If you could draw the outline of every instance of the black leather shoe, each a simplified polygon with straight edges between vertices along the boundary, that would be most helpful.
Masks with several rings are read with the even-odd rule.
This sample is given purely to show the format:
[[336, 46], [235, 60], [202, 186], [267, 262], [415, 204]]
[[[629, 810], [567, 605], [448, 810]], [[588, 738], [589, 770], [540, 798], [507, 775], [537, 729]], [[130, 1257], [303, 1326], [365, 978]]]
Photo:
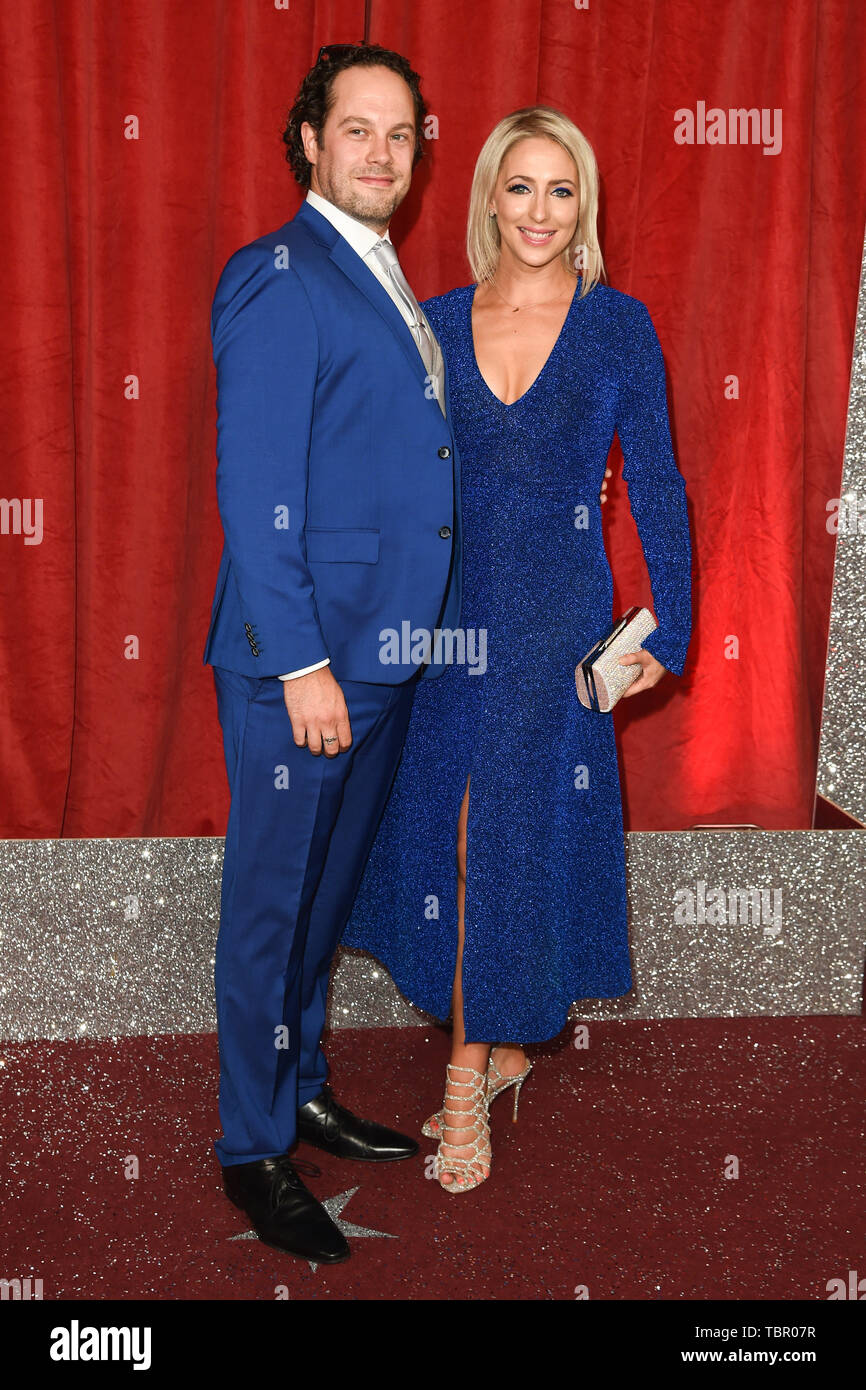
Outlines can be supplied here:
[[321, 1263], [335, 1263], [347, 1259], [351, 1252], [347, 1241], [323, 1207], [306, 1187], [299, 1176], [296, 1167], [314, 1175], [320, 1174], [319, 1169], [300, 1160], [292, 1161], [287, 1154], [237, 1165], [224, 1166], [222, 1171], [225, 1191], [230, 1200], [248, 1215], [259, 1238], [264, 1244], [310, 1261]]
[[375, 1122], [357, 1117], [335, 1100], [329, 1087], [326, 1083], [319, 1095], [298, 1109], [298, 1139], [338, 1157], [379, 1162], [392, 1161], [413, 1157], [418, 1151], [418, 1143], [409, 1137]]

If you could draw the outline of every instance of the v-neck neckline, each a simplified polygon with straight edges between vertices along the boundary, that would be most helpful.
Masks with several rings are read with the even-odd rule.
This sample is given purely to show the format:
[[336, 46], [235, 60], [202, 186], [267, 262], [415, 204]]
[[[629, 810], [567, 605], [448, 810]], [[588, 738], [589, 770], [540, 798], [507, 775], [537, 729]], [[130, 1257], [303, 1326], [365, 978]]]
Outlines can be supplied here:
[[478, 283], [471, 287], [471, 292], [467, 300], [467, 313], [470, 350], [475, 371], [482, 385], [492, 399], [504, 410], [510, 410], [524, 402], [541, 380], [555, 355], [569, 323], [574, 305], [581, 287], [582, 277], [578, 275], [577, 282], [559, 333], [542, 367], [525, 392], [513, 402], [506, 403], [493, 392], [483, 375], [477, 360], [472, 322], [472, 312]]

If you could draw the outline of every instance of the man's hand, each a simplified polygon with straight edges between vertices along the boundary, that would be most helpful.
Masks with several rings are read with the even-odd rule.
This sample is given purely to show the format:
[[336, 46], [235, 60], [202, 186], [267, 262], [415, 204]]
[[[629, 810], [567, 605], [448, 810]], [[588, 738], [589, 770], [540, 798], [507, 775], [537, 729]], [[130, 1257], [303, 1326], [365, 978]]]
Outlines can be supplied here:
[[620, 664], [640, 664], [643, 668], [640, 677], [629, 686], [623, 693], [624, 698], [651, 688], [666, 674], [667, 668], [648, 652], [642, 649], [634, 653], [628, 653], [619, 658]]
[[291, 721], [295, 745], [300, 747], [307, 746], [312, 754], [334, 757], [351, 746], [352, 738], [348, 711], [341, 687], [333, 675], [328, 665], [302, 676], [282, 682], [285, 705]]

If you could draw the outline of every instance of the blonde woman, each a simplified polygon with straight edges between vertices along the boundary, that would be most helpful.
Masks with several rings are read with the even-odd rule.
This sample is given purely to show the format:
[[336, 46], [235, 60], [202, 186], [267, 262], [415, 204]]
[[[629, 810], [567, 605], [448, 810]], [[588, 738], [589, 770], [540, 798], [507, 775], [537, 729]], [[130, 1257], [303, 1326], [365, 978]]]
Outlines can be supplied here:
[[478, 157], [471, 192], [466, 249], [475, 281], [423, 304], [445, 357], [462, 477], [463, 603], [453, 662], [438, 679], [419, 682], [401, 761], [343, 941], [380, 958], [408, 1000], [454, 1025], [443, 1108], [428, 1118], [422, 1132], [439, 1139], [436, 1175], [447, 1192], [469, 1191], [490, 1175], [492, 1156], [488, 1110], [494, 1098], [513, 1087], [514, 1107], [531, 1066], [523, 1046], [557, 1036], [575, 999], [616, 997], [630, 991], [622, 804], [612, 716], [586, 710], [576, 696], [574, 666], [612, 623], [612, 577], [602, 538], [600, 495], [614, 431], [622, 442], [629, 499], [647, 562], [658, 626], [639, 651], [623, 659], [643, 667], [624, 699], [650, 689], [668, 672], [682, 674], [691, 629], [690, 544], [684, 482], [672, 454], [662, 353], [649, 313], [641, 302], [599, 282], [604, 269], [596, 238], [598, 175], [592, 148], [574, 124], [554, 108], [535, 107], [513, 112], [494, 128]]

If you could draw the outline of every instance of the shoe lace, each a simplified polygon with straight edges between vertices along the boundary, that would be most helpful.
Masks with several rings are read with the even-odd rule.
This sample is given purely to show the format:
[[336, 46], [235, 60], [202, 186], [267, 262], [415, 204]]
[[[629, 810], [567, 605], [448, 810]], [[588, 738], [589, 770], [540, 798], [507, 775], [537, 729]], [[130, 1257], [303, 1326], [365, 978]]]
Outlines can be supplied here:
[[298, 1158], [291, 1159], [293, 1167], [297, 1173], [303, 1173], [308, 1176], [317, 1177], [321, 1176], [321, 1168], [313, 1162]]
[[323, 1093], [325, 1104], [323, 1131], [324, 1136], [327, 1141], [332, 1141], [339, 1135], [344, 1116], [348, 1113], [337, 1101], [330, 1090], [327, 1084], [323, 1088]]
[[297, 1158], [293, 1159], [284, 1156], [280, 1162], [271, 1188], [270, 1197], [272, 1210], [276, 1210], [287, 1190], [295, 1190], [302, 1185], [299, 1174], [315, 1177], [321, 1176], [321, 1169], [315, 1164], [309, 1161]]

